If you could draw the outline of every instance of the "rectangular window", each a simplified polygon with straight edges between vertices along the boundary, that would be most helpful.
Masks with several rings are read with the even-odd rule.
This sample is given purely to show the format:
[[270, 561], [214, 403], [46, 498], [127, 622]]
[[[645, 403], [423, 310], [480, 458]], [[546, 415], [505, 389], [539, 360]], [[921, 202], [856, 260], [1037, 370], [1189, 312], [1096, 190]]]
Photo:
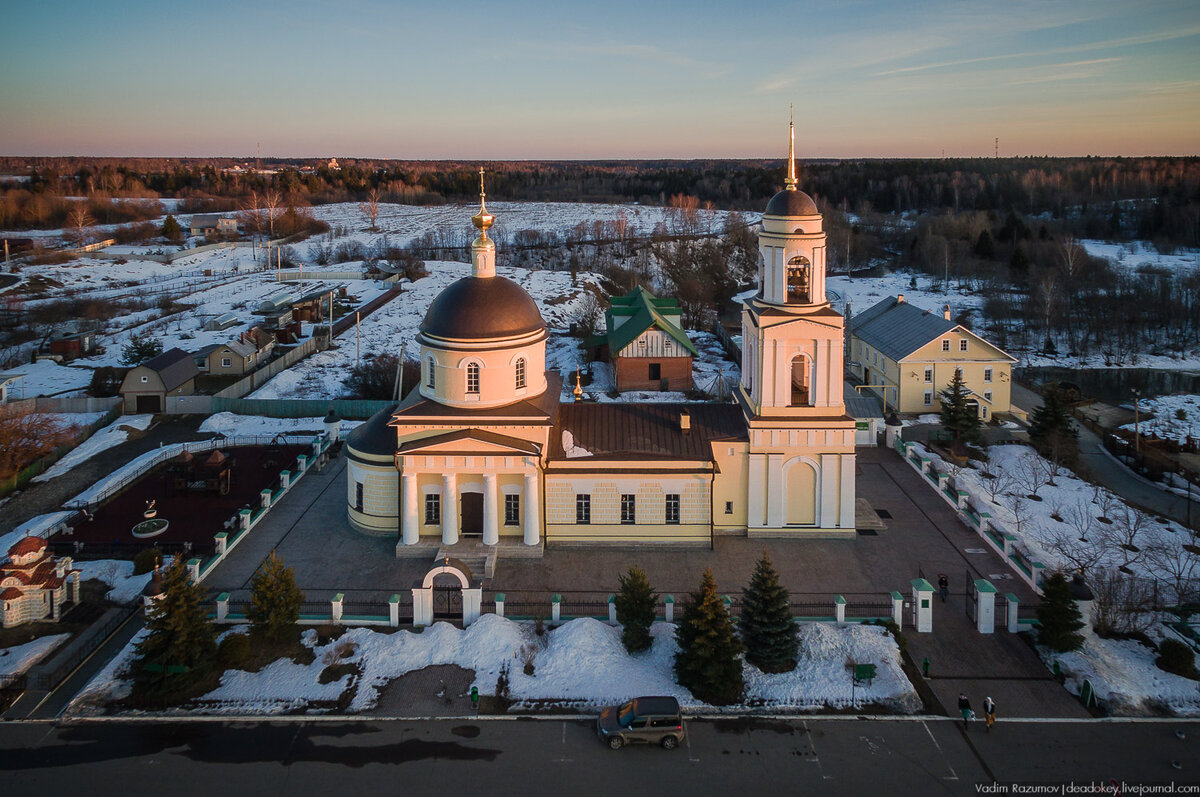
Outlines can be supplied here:
[[476, 363], [471, 363], [467, 365], [466, 378], [466, 392], [469, 394], [478, 394], [480, 391], [480, 366]]
[[355, 482], [355, 509], [358, 511], [363, 511], [364, 499], [364, 484]]
[[931, 406], [933, 401], [933, 391], [925, 391], [924, 393], [923, 402], [925, 406]]
[[503, 523], [507, 526], [514, 526], [519, 524], [520, 520], [520, 496], [516, 494], [505, 495], [504, 512], [505, 519]]
[[725, 514], [733, 514], [733, 502], [728, 500], [725, 504]]
[[959, 342], [959, 351], [964, 352], [968, 351], [968, 339], [961, 339]]
[[982, 407], [982, 417], [985, 421], [988, 417], [988, 409], [986, 406]]
[[993, 393], [990, 391], [985, 391], [983, 395], [985, 400], [990, 403], [993, 399]]
[[425, 525], [439, 525], [441, 521], [440, 495], [436, 493], [432, 493], [425, 496]]
[[924, 382], [929, 383], [933, 383], [934, 369], [932, 368], [925, 368], [924, 371]]
[[590, 524], [590, 494], [576, 494], [576, 524]]
[[944, 352], [950, 352], [950, 339], [943, 339], [941, 342], [941, 350]]
[[984, 382], [989, 383], [993, 381], [993, 368], [986, 368], [984, 371]]
[[665, 497], [665, 522], [668, 524], [678, 524], [680, 521], [680, 496], [677, 494], [667, 494]]
[[661, 364], [657, 363], [650, 363], [648, 367], [648, 378], [652, 381], [657, 381], [661, 379]]
[[621, 494], [621, 524], [636, 524], [636, 497], [632, 494]]

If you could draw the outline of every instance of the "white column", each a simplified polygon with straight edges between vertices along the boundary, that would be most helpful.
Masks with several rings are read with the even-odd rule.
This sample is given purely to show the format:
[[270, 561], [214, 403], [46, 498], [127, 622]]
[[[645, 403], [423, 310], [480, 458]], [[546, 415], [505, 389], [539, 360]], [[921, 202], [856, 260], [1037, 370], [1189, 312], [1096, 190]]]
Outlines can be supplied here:
[[442, 544], [451, 545], [458, 543], [458, 505], [457, 482], [456, 473], [446, 473], [443, 477], [443, 488], [441, 500], [442, 524]]
[[843, 454], [839, 456], [840, 479], [840, 504], [838, 524], [840, 528], [852, 529], [856, 527], [855, 507], [856, 485], [855, 477], [856, 465], [856, 456], [852, 454]]
[[751, 528], [760, 527], [764, 524], [764, 505], [763, 501], [766, 485], [766, 457], [761, 454], [750, 454], [748, 468], [747, 526]]
[[407, 472], [402, 475], [402, 493], [403, 507], [401, 532], [403, 545], [415, 545], [419, 540], [420, 525], [419, 506], [419, 496], [417, 480], [417, 474]]
[[540, 531], [539, 514], [538, 473], [526, 473], [523, 504], [524, 522], [524, 533], [523, 540], [524, 544], [532, 546], [538, 544], [541, 536]]
[[483, 477], [483, 544], [488, 545], [496, 545], [499, 541], [496, 475], [492, 473], [485, 473]]
[[785, 509], [784, 481], [781, 454], [768, 454], [766, 458], [767, 496], [767, 512], [766, 527], [781, 528], [786, 522]]
[[820, 460], [820, 470], [817, 488], [820, 492], [818, 524], [821, 528], [832, 528], [837, 526], [836, 515], [839, 509], [838, 492], [839, 488], [838, 473], [838, 454], [822, 454]]

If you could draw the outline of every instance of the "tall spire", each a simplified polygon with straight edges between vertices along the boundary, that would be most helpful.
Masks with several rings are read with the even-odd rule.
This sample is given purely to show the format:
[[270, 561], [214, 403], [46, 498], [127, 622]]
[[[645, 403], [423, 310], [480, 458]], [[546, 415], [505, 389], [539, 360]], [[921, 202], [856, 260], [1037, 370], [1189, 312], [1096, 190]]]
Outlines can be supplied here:
[[481, 166], [479, 170], [480, 180], [480, 210], [472, 219], [474, 226], [481, 230], [481, 239], [487, 240], [487, 230], [494, 224], [494, 216], [487, 211], [485, 201], [486, 195], [484, 181], [484, 168]]
[[787, 163], [787, 176], [785, 180], [785, 185], [786, 189], [792, 191], [797, 190], [798, 181], [796, 177], [795, 168], [794, 139], [794, 129], [793, 112], [791, 104], [789, 104], [789, 145]]

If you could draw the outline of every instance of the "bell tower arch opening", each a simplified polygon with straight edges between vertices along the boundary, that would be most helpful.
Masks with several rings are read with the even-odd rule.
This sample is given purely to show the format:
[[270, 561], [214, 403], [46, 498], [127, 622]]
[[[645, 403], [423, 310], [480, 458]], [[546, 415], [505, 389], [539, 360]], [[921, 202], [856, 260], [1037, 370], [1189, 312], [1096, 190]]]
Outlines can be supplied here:
[[808, 258], [802, 255], [795, 255], [788, 260], [786, 268], [786, 295], [788, 304], [809, 304], [812, 300], [812, 265]]
[[792, 358], [790, 365], [790, 396], [789, 407], [811, 406], [813, 402], [812, 379], [813, 362], [807, 355], [799, 354]]

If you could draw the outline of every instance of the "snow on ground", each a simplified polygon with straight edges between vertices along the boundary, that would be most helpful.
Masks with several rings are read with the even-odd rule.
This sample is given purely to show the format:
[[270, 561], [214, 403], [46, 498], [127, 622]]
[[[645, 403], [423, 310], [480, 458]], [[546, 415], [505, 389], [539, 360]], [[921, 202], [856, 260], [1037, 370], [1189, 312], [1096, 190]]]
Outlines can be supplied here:
[[[231, 436], [238, 435], [259, 435], [298, 434], [303, 432], [324, 433], [324, 416], [300, 418], [279, 418], [260, 416], [239, 415], [229, 412], [220, 412], [210, 416], [201, 423], [199, 431]], [[342, 420], [339, 425], [340, 432], [344, 434], [361, 424], [361, 421]]]
[[9, 393], [12, 398], [31, 398], [39, 396], [66, 395], [82, 395], [82, 391], [90, 385], [93, 375], [91, 368], [72, 366], [65, 366], [50, 360], [41, 360], [34, 363], [25, 364], [6, 370], [5, 374], [21, 374], [25, 378], [9, 386]]
[[[404, 292], [363, 320], [360, 325], [362, 353], [390, 353], [399, 355], [403, 343], [406, 359], [415, 360], [420, 349], [415, 340], [420, 324], [434, 298], [451, 283], [471, 273], [471, 264], [447, 261], [427, 261], [429, 276], [404, 285]], [[358, 348], [358, 333], [350, 328], [336, 340], [336, 348], [314, 354], [278, 375], [252, 394], [249, 398], [337, 398], [347, 394], [343, 381], [353, 366]], [[562, 329], [569, 326], [571, 317], [589, 285], [597, 286], [600, 278], [586, 271], [578, 275], [577, 286], [573, 286], [569, 272], [548, 271], [506, 267], [498, 267], [496, 273], [519, 283], [535, 300], [548, 327]]]
[[85, 441], [62, 457], [50, 468], [32, 479], [35, 482], [46, 482], [65, 473], [99, 453], [108, 449], [124, 443], [131, 431], [145, 431], [153, 420], [153, 416], [146, 414], [120, 417], [107, 426], [97, 431]]
[[10, 532], [0, 536], [0, 556], [6, 555], [9, 548], [25, 536], [33, 536], [44, 537], [48, 536], [49, 531], [73, 515], [74, 511], [64, 510], [49, 513], [37, 516], [18, 526]]
[[48, 420], [58, 430], [64, 430], [77, 429], [89, 426], [105, 416], [106, 412], [83, 413], [37, 413], [38, 418]]
[[[650, 650], [633, 656], [625, 652], [620, 640], [620, 629], [590, 618], [574, 619], [538, 638], [532, 626], [487, 613], [464, 631], [442, 622], [418, 632], [381, 633], [369, 628], [353, 628], [325, 646], [316, 646], [316, 633], [306, 630], [303, 641], [314, 648], [315, 662], [307, 666], [280, 659], [256, 673], [227, 671], [219, 688], [196, 700], [197, 709], [222, 713], [275, 713], [292, 710], [309, 700], [335, 700], [349, 684], [345, 679], [322, 686], [317, 680], [324, 667], [334, 663], [355, 664], [362, 670], [349, 710], [356, 713], [374, 707], [380, 692], [393, 678], [432, 665], [453, 664], [475, 672], [475, 684], [483, 694], [492, 694], [502, 668], [508, 667], [511, 694], [518, 704], [549, 701], [581, 707], [614, 704], [644, 694], [675, 695], [685, 707], [699, 709], [707, 707], [674, 681], [675, 625], [656, 622], [650, 631], [655, 639]], [[884, 704], [898, 711], [919, 711], [920, 701], [901, 670], [898, 647], [885, 628], [814, 624], [801, 627], [802, 658], [795, 672], [767, 676], [746, 665], [747, 705], [799, 709], [852, 705], [847, 661], [877, 664], [877, 675], [872, 684], [855, 687], [853, 705]], [[110, 673], [98, 675], [99, 686], [85, 689], [83, 694], [100, 695], [106, 689], [121, 694]], [[525, 675], [524, 662], [532, 657], [534, 675]]]
[[[1200, 396], [1192, 394], [1176, 394], [1141, 400], [1139, 404], [1143, 413], [1153, 413], [1154, 417], [1150, 419], [1143, 415], [1138, 427], [1143, 435], [1153, 434], [1182, 443], [1190, 436], [1193, 440], [1200, 439]], [[1134, 432], [1135, 424], [1127, 424], [1124, 428]], [[1185, 415], [1182, 419], [1176, 416], [1181, 409]]]
[[106, 595], [107, 600], [119, 604], [129, 604], [139, 599], [141, 592], [152, 576], [151, 572], [133, 576], [134, 562], [125, 560], [96, 560], [95, 561], [73, 562], [73, 568], [80, 570], [80, 581], [98, 580], [108, 585], [110, 590]]
[[940, 290], [940, 282], [924, 274], [916, 275], [917, 287], [912, 287], [913, 274], [897, 272], [878, 277], [852, 278], [844, 275], [828, 276], [826, 283], [828, 296], [838, 310], [844, 313], [846, 302], [850, 303], [852, 316], [862, 313], [884, 299], [904, 294], [906, 302], [920, 308], [940, 315], [945, 304], [950, 304], [953, 318], [957, 318], [968, 309], [976, 311], [974, 320], [979, 321], [978, 312], [983, 305], [986, 296], [958, 288], [955, 280], [951, 279], [951, 291], [947, 294]]
[[70, 633], [53, 635], [40, 637], [24, 644], [0, 650], [0, 677], [19, 675], [26, 672], [32, 666], [45, 657], [70, 637]]
[[1112, 266], [1122, 270], [1135, 271], [1142, 268], [1151, 268], [1177, 272], [1200, 268], [1200, 249], [1181, 249], [1175, 254], [1161, 254], [1151, 242], [1136, 240], [1119, 243], [1092, 239], [1082, 239], [1078, 242], [1090, 256], [1106, 259]]
[[137, 645], [148, 635], [148, 629], [142, 628], [133, 637], [76, 695], [67, 706], [64, 714], [77, 716], [103, 713], [104, 705], [109, 702], [126, 698], [132, 691], [132, 680], [124, 677], [135, 654]]
[[1117, 715], [1144, 715], [1166, 707], [1178, 714], [1186, 716], [1200, 716], [1200, 683], [1159, 669], [1154, 663], [1157, 655], [1154, 650], [1135, 640], [1103, 639], [1087, 628], [1083, 631], [1084, 645], [1080, 650], [1062, 654], [1040, 649], [1041, 655], [1048, 665], [1057, 658], [1067, 676], [1065, 687], [1074, 694], [1080, 694], [1084, 680], [1090, 680], [1097, 698], [1103, 701], [1111, 713]]

